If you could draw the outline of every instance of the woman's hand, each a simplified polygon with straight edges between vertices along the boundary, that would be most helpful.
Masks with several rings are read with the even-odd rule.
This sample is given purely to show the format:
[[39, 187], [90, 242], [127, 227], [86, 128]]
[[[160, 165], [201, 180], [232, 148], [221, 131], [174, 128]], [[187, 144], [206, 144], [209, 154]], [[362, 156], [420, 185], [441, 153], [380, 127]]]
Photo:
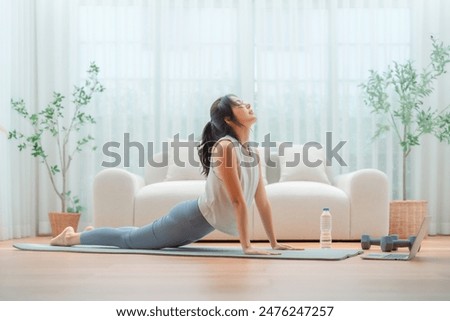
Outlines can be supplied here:
[[305, 250], [302, 248], [296, 248], [286, 244], [279, 243], [277, 242], [276, 244], [271, 247], [275, 250]]
[[250, 255], [280, 255], [280, 253], [264, 250], [258, 249], [251, 247], [247, 247], [249, 248], [243, 249], [243, 250], [245, 254]]

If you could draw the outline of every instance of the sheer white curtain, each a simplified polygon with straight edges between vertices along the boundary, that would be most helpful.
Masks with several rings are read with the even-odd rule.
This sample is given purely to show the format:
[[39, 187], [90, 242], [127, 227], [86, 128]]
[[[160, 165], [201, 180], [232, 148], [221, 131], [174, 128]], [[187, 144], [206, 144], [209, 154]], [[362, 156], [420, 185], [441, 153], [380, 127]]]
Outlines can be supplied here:
[[11, 61], [10, 52], [11, 36], [9, 32], [11, 24], [10, 16], [11, 10], [10, 2], [0, 2], [0, 37], [2, 44], [0, 47], [0, 68], [3, 72], [0, 73], [0, 158], [0, 240], [8, 239], [12, 237], [12, 218], [11, 195], [9, 185], [11, 181], [10, 174], [10, 156], [7, 139], [7, 127], [9, 124], [9, 111], [10, 79], [10, 72], [9, 65]]
[[[431, 232], [439, 234], [450, 234], [450, 168], [449, 164], [450, 154], [450, 145], [440, 142], [430, 135], [426, 135], [423, 140], [421, 145], [411, 153], [410, 176], [412, 198], [428, 200], [428, 210], [432, 217]], [[432, 49], [429, 38], [432, 34], [448, 44], [450, 44], [450, 1], [433, 0], [428, 2], [415, 0], [412, 5], [415, 22], [412, 27], [412, 58], [424, 67], [429, 63], [429, 54]], [[442, 109], [450, 105], [450, 73], [448, 73], [437, 83], [435, 92], [427, 102], [433, 108]]]
[[[409, 1], [324, 1], [294, 1], [290, 2], [268, 1], [256, 2], [256, 59], [257, 71], [256, 76], [258, 111], [262, 116], [258, 125], [258, 138], [270, 131], [277, 140], [301, 143], [316, 141], [326, 145], [325, 132], [332, 132], [333, 145], [341, 141], [347, 142], [341, 150], [341, 155], [348, 167], [334, 164], [335, 172], [346, 172], [365, 167], [374, 167], [382, 169], [396, 182], [398, 169], [394, 161], [399, 152], [391, 137], [372, 143], [371, 138], [374, 132], [373, 117], [361, 101], [361, 90], [358, 86], [368, 75], [368, 69], [383, 69], [394, 60], [405, 60], [410, 56], [411, 24]], [[273, 113], [277, 115], [275, 123], [271, 117]], [[394, 196], [398, 192], [394, 189]]]
[[[34, 52], [35, 37], [32, 32], [35, 19], [34, 5], [32, 1], [17, 0], [19, 1], [0, 1], [1, 28], [0, 33], [1, 44], [0, 55], [0, 122], [6, 130], [16, 128], [27, 132], [27, 128], [24, 128], [10, 110], [10, 99], [18, 94], [32, 106], [35, 102], [35, 92], [36, 84], [33, 80], [35, 75]], [[36, 170], [36, 162], [18, 152], [16, 146], [7, 141], [4, 134], [0, 132], [0, 148], [1, 152], [0, 169], [0, 239], [16, 238], [33, 235], [37, 232], [37, 203], [36, 184], [38, 177]]]
[[[226, 93], [236, 93], [254, 105], [259, 119], [253, 133], [254, 141], [261, 142], [268, 133], [273, 141], [291, 141], [295, 143], [314, 141], [325, 143], [325, 132], [332, 132], [334, 145], [342, 140], [347, 141], [340, 153], [348, 166], [333, 165], [336, 174], [373, 166], [387, 173], [391, 181], [393, 199], [398, 197], [400, 184], [399, 149], [393, 135], [371, 142], [375, 126], [374, 119], [362, 102], [359, 84], [367, 78], [369, 69], [383, 70], [393, 60], [415, 59], [418, 63], [424, 62], [430, 48], [428, 41], [431, 32], [450, 44], [448, 15], [449, 3], [442, 0], [381, 0], [377, 1], [349, 0], [101, 0], [92, 1], [21, 0], [2, 2], [15, 18], [7, 18], [11, 32], [2, 32], [2, 40], [10, 44], [10, 51], [3, 50], [6, 74], [2, 74], [2, 82], [10, 78], [10, 96], [28, 98], [34, 109], [45, 105], [54, 90], [69, 96], [73, 85], [81, 81], [90, 62], [95, 61], [100, 68], [100, 78], [106, 89], [93, 103], [90, 110], [97, 122], [89, 131], [96, 139], [97, 153], [82, 153], [72, 169], [71, 189], [80, 196], [87, 209], [82, 218], [82, 226], [92, 222], [91, 187], [94, 176], [102, 167], [102, 161], [112, 161], [102, 151], [102, 145], [113, 140], [120, 144], [121, 165], [136, 173], [143, 173], [139, 161], [150, 153], [160, 151], [162, 143], [177, 134], [184, 138], [193, 133], [197, 138], [208, 118], [209, 106], [215, 98]], [[47, 175], [39, 165], [10, 147], [11, 143], [2, 142], [1, 147], [8, 146], [9, 162], [1, 163], [2, 177], [9, 163], [13, 172], [2, 189], [1, 222], [9, 222], [19, 213], [23, 219], [17, 235], [24, 235], [30, 231], [25, 222], [37, 222], [31, 224], [38, 233], [49, 233], [47, 213], [51, 207], [57, 206]], [[446, 161], [450, 152], [448, 146], [428, 136], [410, 159], [411, 194], [413, 198], [429, 199], [429, 211], [433, 218], [431, 233], [450, 233], [450, 169]], [[447, 80], [439, 83], [438, 90], [430, 100], [441, 106], [450, 102]], [[18, 120], [2, 107], [2, 119], [17, 126]], [[2, 102], [9, 101], [8, 93], [4, 89], [0, 95]], [[125, 141], [124, 133], [129, 133], [129, 142]]]

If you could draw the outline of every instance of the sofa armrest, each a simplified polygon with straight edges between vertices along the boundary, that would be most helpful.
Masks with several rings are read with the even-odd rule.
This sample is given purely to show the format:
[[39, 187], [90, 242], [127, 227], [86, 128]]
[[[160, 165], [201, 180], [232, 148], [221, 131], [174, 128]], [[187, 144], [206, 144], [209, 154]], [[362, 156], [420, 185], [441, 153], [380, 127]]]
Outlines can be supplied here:
[[336, 176], [333, 181], [335, 186], [343, 191], [348, 195], [350, 202], [350, 239], [360, 239], [362, 234], [369, 234], [376, 237], [387, 235], [389, 230], [389, 189], [388, 180], [386, 174], [376, 169], [364, 169], [345, 174]]
[[140, 189], [144, 186], [144, 179], [123, 169], [111, 168], [103, 170], [95, 176], [93, 190], [94, 222], [95, 226], [104, 227], [134, 226], [134, 204], [135, 196]]

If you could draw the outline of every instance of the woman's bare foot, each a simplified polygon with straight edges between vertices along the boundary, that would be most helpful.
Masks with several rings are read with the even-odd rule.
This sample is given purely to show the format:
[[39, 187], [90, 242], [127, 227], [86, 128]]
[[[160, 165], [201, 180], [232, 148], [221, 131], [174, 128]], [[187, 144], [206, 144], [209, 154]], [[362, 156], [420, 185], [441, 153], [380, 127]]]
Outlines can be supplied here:
[[59, 235], [52, 239], [51, 238], [50, 244], [56, 246], [70, 246], [75, 244], [72, 240], [76, 234], [74, 230], [71, 226], [64, 228], [64, 230]]
[[94, 227], [92, 226], [88, 226], [83, 230], [86, 231], [90, 231], [94, 229]]

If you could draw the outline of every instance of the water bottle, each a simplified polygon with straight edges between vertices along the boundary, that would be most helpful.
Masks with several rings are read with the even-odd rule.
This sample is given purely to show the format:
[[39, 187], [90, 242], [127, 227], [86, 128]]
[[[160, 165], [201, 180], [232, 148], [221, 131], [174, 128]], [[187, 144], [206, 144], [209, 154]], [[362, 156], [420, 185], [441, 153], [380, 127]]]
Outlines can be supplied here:
[[320, 239], [320, 247], [323, 248], [331, 248], [332, 238], [331, 234], [332, 226], [332, 221], [331, 212], [330, 214], [329, 208], [323, 208], [323, 211], [320, 218], [320, 232], [321, 230]]

